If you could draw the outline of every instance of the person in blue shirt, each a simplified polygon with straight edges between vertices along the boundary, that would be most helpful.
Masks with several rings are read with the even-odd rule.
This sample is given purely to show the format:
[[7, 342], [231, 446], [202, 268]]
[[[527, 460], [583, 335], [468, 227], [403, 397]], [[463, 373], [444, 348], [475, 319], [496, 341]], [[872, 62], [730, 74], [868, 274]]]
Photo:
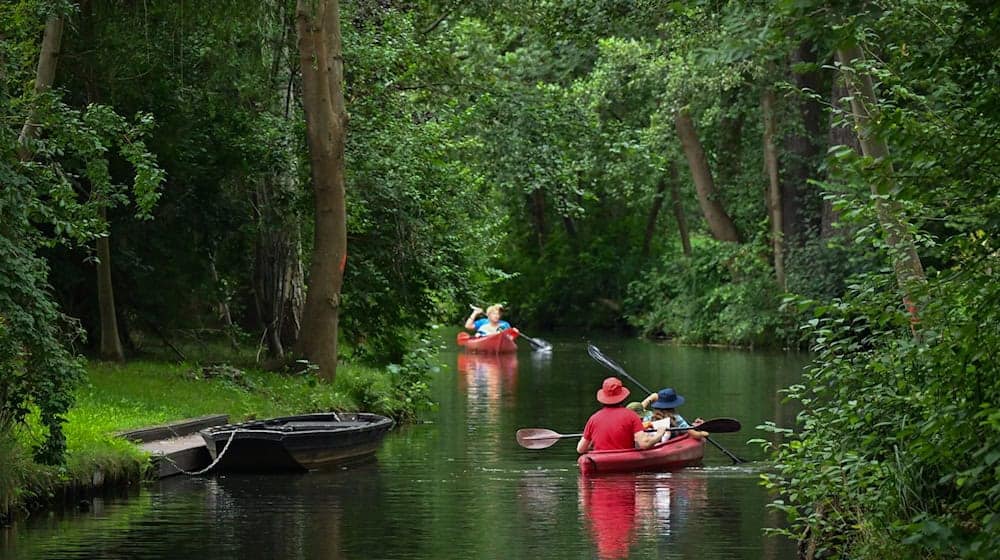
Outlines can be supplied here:
[[[475, 331], [474, 337], [482, 337], [497, 333], [510, 328], [512, 326], [506, 321], [501, 320], [501, 314], [503, 309], [500, 304], [495, 304], [488, 307], [485, 312], [481, 308], [473, 307], [472, 312], [465, 324], [465, 328], [471, 330]], [[476, 319], [481, 315], [485, 315], [485, 317]]]
[[[693, 424], [689, 424], [681, 415], [677, 413], [676, 408], [683, 404], [685, 399], [672, 388], [666, 388], [656, 393], [650, 394], [642, 403], [644, 408], [652, 407], [653, 413], [652, 427], [657, 428], [692, 428], [685, 433], [696, 439], [701, 439], [707, 437], [709, 433], [695, 429], [702, 422], [701, 418], [696, 419]], [[663, 437], [662, 441], [666, 441], [672, 437], [676, 437], [685, 432], [676, 432], [668, 431]]]

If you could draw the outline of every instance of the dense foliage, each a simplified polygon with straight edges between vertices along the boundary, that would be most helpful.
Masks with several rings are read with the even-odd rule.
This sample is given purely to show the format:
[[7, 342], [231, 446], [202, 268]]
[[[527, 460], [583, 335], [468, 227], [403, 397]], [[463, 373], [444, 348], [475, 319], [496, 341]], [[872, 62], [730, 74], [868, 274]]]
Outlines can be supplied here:
[[[391, 380], [343, 379], [359, 402], [409, 416], [425, 405], [432, 352], [429, 327], [459, 321], [469, 303], [507, 301], [514, 321], [530, 327], [613, 327], [700, 343], [811, 347], [817, 362], [789, 395], [803, 403], [802, 423], [774, 448], [778, 471], [767, 478], [808, 557], [979, 557], [997, 548], [1000, 453], [997, 292], [1000, 141], [1000, 9], [988, 2], [951, 0], [659, 2], [592, 0], [465, 2], [357, 0], [340, 5], [347, 112], [346, 187], [347, 260], [339, 307], [343, 356], [385, 368]], [[17, 423], [36, 408], [49, 433], [36, 455], [57, 462], [64, 444], [59, 428], [81, 371], [78, 351], [117, 360], [215, 337], [251, 350], [265, 366], [293, 372], [315, 228], [294, 2], [223, 0], [192, 9], [169, 2], [28, 0], [2, 3], [0, 30], [0, 424]], [[44, 60], [54, 16], [65, 21], [52, 90], [34, 90], [31, 79]], [[110, 329], [126, 351], [106, 353]], [[23, 135], [23, 124], [38, 123], [37, 135]]]
[[[49, 264], [39, 253], [46, 247], [83, 244], [105, 234], [104, 210], [128, 202], [128, 192], [134, 193], [139, 218], [147, 217], [157, 198], [162, 173], [142, 140], [153, 124], [150, 116], [139, 114], [133, 123], [101, 104], [75, 109], [62, 103], [56, 94], [31, 95], [18, 91], [29, 66], [17, 56], [4, 60], [4, 79], [0, 84], [0, 121], [7, 124], [0, 129], [0, 248], [0, 352], [3, 375], [0, 379], [0, 425], [5, 429], [22, 420], [36, 406], [48, 435], [36, 451], [37, 458], [45, 462], [59, 462], [66, 444], [61, 431], [62, 418], [72, 404], [72, 387], [81, 374], [81, 363], [68, 346], [81, 337], [79, 326], [61, 313], [49, 287]], [[31, 53], [31, 49], [17, 50], [39, 28], [22, 12], [5, 12], [3, 25], [25, 33], [3, 38], [13, 54]], [[31, 120], [45, 132], [41, 139], [24, 144], [16, 124]], [[112, 171], [115, 159], [130, 169], [124, 180]]]
[[[841, 298], [817, 300], [799, 298], [795, 304], [815, 317], [802, 327], [810, 336], [817, 359], [801, 385], [789, 388], [789, 395], [804, 404], [800, 429], [776, 450], [777, 473], [766, 477], [767, 484], [783, 493], [776, 506], [786, 511], [792, 523], [787, 533], [803, 540], [806, 553], [815, 557], [944, 558], [986, 558], [1000, 548], [1000, 522], [992, 505], [1000, 501], [1000, 375], [996, 354], [1000, 344], [996, 273], [1000, 258], [996, 245], [1000, 217], [1000, 177], [996, 155], [1000, 92], [996, 63], [1000, 12], [970, 3], [885, 2], [846, 21], [836, 14], [822, 13], [817, 21], [794, 10], [783, 14], [788, 23], [838, 23], [816, 33], [829, 41], [829, 30], [874, 45], [869, 63], [856, 69], [877, 76], [880, 101], [872, 132], [887, 141], [891, 159], [876, 162], [845, 149], [832, 152], [830, 190], [855, 230], [854, 241], [874, 247], [886, 262], [898, 257], [884, 231], [876, 227], [877, 196], [867, 188], [871, 183], [895, 185], [888, 195], [899, 201], [916, 237], [928, 278], [919, 285], [899, 285], [888, 266], [852, 276]], [[900, 304], [904, 297], [916, 306], [912, 311]]]

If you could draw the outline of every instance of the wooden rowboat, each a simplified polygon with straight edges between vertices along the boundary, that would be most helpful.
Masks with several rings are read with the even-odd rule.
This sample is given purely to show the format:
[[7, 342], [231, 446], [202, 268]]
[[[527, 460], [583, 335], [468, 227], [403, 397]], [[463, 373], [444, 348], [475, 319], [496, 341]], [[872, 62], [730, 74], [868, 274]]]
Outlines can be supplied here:
[[633, 449], [609, 451], [592, 451], [578, 457], [578, 465], [582, 474], [598, 474], [620, 472], [656, 471], [670, 470], [700, 464], [704, 455], [704, 441], [688, 436], [686, 433], [644, 450]]
[[216, 469], [231, 472], [257, 472], [306, 471], [368, 459], [375, 453], [385, 435], [394, 425], [393, 419], [369, 413], [318, 413], [211, 427], [200, 432], [214, 461], [219, 458]]
[[516, 352], [517, 346], [514, 340], [520, 335], [519, 331], [515, 328], [510, 328], [497, 333], [481, 337], [474, 337], [465, 332], [458, 333], [457, 338], [457, 344], [461, 347], [470, 352], [487, 353], [505, 353]]

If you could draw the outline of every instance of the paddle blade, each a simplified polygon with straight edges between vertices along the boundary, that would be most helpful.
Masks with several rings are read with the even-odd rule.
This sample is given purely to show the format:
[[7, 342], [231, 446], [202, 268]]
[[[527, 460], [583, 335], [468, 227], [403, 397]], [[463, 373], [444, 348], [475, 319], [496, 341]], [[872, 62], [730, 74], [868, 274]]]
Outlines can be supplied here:
[[739, 421], [731, 418], [715, 418], [707, 421], [692, 428], [710, 433], [732, 433], [740, 431], [741, 425]]
[[529, 343], [533, 348], [533, 350], [540, 352], [551, 352], [553, 346], [548, 342], [542, 339], [529, 337], [522, 333], [522, 337], [529, 342]]
[[550, 447], [561, 439], [568, 437], [575, 437], [576, 435], [565, 436], [551, 430], [545, 429], [526, 428], [520, 429], [516, 433], [516, 440], [519, 445], [527, 449], [542, 449]]
[[609, 369], [628, 378], [628, 374], [624, 372], [623, 368], [605, 355], [596, 346], [589, 342], [587, 346], [588, 353], [594, 360], [600, 363]]

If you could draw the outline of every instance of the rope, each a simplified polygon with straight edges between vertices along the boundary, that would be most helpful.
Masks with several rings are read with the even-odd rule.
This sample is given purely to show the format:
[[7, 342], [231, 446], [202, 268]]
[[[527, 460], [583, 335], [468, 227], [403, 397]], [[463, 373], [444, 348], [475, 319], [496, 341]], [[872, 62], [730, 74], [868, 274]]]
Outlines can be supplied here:
[[180, 472], [189, 476], [198, 476], [206, 473], [216, 466], [226, 453], [236, 434], [240, 430], [233, 430], [230, 435], [222, 451], [218, 454], [213, 462], [203, 469], [193, 472], [187, 471], [180, 466], [165, 454], [158, 456], [169, 463]]

